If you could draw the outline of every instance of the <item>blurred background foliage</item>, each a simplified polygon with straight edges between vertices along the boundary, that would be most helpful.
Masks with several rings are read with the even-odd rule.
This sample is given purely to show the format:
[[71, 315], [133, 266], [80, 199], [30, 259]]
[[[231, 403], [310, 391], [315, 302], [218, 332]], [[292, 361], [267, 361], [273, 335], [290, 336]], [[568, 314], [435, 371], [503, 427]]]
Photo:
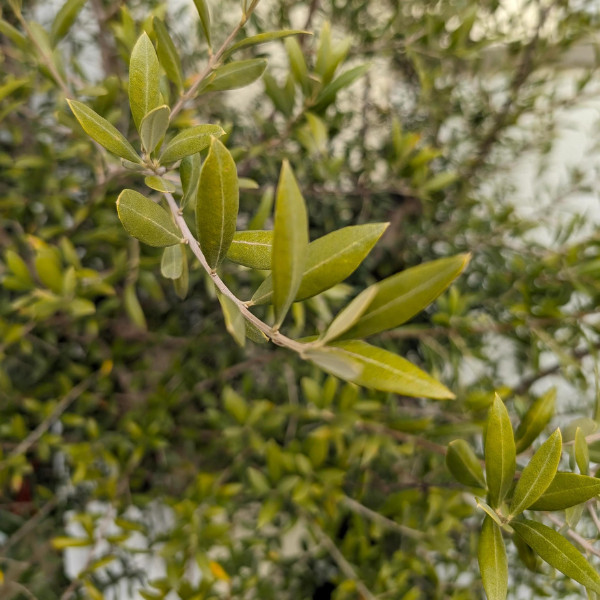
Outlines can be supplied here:
[[[445, 445], [460, 436], [480, 446], [481, 425], [496, 389], [504, 398], [515, 421], [553, 384], [557, 390], [556, 424], [573, 440], [576, 424], [592, 437], [600, 419], [597, 355], [599, 346], [600, 246], [593, 212], [584, 212], [581, 198], [591, 199], [597, 215], [597, 135], [590, 135], [582, 164], [553, 179], [555, 149], [567, 116], [598, 99], [598, 41], [600, 17], [596, 0], [524, 0], [520, 3], [464, 0], [263, 0], [245, 28], [246, 34], [297, 27], [315, 33], [244, 50], [239, 57], [268, 57], [265, 77], [248, 89], [206, 94], [178, 115], [177, 123], [221, 122], [241, 175], [254, 181], [241, 194], [240, 226], [270, 227], [271, 192], [284, 157], [292, 163], [311, 214], [311, 239], [345, 225], [374, 221], [392, 222], [382, 241], [349, 281], [293, 309], [295, 335], [310, 334], [325, 325], [353, 290], [420, 262], [466, 251], [474, 253], [468, 271], [432, 307], [401, 328], [381, 335], [380, 342], [436, 375], [458, 395], [454, 402], [436, 403], [364, 391], [328, 376], [274, 347], [238, 348], [226, 332], [218, 305], [200, 270], [191, 266], [188, 295], [182, 300], [160, 275], [160, 252], [131, 240], [117, 219], [114, 203], [122, 187], [143, 184], [116, 161], [103, 159], [67, 110], [65, 97], [78, 97], [135, 139], [127, 105], [127, 64], [131, 49], [142, 29], [154, 38], [152, 17], [163, 18], [180, 52], [185, 77], [192, 77], [208, 59], [204, 34], [192, 2], [92, 0], [67, 3], [73, 13], [58, 12], [63, 3], [23, 0], [23, 21], [4, 3], [0, 9], [0, 528], [0, 598], [130, 598], [136, 589], [145, 598], [316, 598], [482, 598], [474, 544], [481, 520], [469, 496], [451, 478], [444, 464]], [[581, 587], [537, 564], [519, 565], [511, 558], [511, 589], [532, 597], [581, 597]], [[219, 45], [239, 19], [239, 1], [211, 2], [212, 37]], [[230, 265], [223, 276], [242, 298], [258, 285], [256, 274]], [[600, 534], [588, 513], [568, 523], [593, 540]], [[518, 167], [530, 164], [531, 190], [518, 186]], [[590, 444], [591, 462], [600, 461], [600, 445]], [[176, 98], [176, 88], [165, 80], [165, 92]]]

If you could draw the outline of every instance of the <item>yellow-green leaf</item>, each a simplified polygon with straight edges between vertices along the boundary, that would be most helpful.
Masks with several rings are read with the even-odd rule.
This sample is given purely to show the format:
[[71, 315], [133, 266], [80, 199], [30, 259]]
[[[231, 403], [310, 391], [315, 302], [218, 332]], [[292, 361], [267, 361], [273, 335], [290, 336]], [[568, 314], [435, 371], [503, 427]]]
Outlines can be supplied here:
[[467, 486], [474, 487], [486, 488], [482, 466], [474, 451], [465, 440], [459, 439], [451, 442], [448, 446], [446, 457], [446, 464], [449, 470], [457, 481]]
[[146, 176], [144, 181], [147, 186], [156, 191], [172, 193], [176, 190], [176, 186], [171, 182], [162, 177], [158, 176]]
[[166, 146], [162, 152], [160, 159], [160, 163], [171, 163], [186, 157], [197, 153], [203, 150], [209, 146], [211, 142], [211, 137], [221, 137], [225, 132], [219, 125], [206, 124], [189, 128], [184, 130], [173, 138]]
[[554, 477], [551, 483], [537, 501], [530, 505], [530, 510], [552, 511], [559, 510], [563, 510], [580, 504], [600, 495], [600, 479], [595, 477], [586, 476], [573, 473], [564, 473], [558, 472]]
[[68, 104], [84, 131], [93, 139], [109, 151], [121, 157], [134, 163], [141, 163], [142, 161], [132, 146], [120, 132], [110, 123], [90, 108], [84, 104], [75, 100], [67, 100]]
[[93, 544], [93, 540], [86, 538], [75, 538], [64, 536], [57, 536], [51, 540], [52, 547], [57, 550], [61, 550], [72, 547], [80, 547], [89, 546]]
[[312, 35], [311, 32], [302, 30], [282, 30], [276, 31], [266, 32], [251, 36], [239, 41], [231, 46], [225, 53], [225, 57], [229, 57], [236, 52], [242, 49], [276, 40], [292, 36], [301, 35]]
[[342, 335], [356, 323], [368, 308], [377, 293], [377, 288], [373, 286], [364, 290], [357, 296], [343, 309], [338, 314], [321, 337], [319, 341], [326, 343], [335, 339]]
[[227, 254], [227, 258], [233, 262], [251, 268], [263, 270], [267, 270], [271, 268], [271, 256], [274, 231], [270, 230], [249, 230], [247, 231], [239, 231], [235, 233]]
[[487, 422], [485, 442], [485, 460], [489, 502], [493, 508], [497, 508], [506, 496], [512, 484], [516, 467], [516, 456], [512, 425], [508, 413], [504, 404], [497, 394], [490, 409]]
[[589, 453], [589, 449], [586, 438], [580, 427], [576, 428], [573, 451], [576, 463], [580, 472], [584, 475], [589, 475], [589, 462], [590, 458]]
[[[455, 396], [446, 387], [429, 375], [405, 359], [386, 350], [372, 346], [362, 341], [335, 342], [318, 350], [323, 354], [328, 353], [332, 360], [336, 357], [340, 362], [345, 360], [348, 364], [361, 366], [360, 374], [342, 378], [365, 387], [408, 396], [438, 399], [451, 399]], [[329, 370], [321, 364], [322, 368]]]
[[[308, 249], [306, 263], [302, 276], [302, 280], [295, 297], [296, 302], [318, 294], [341, 282], [354, 272], [370, 251], [386, 229], [388, 223], [375, 223], [346, 227], [330, 233], [310, 243]], [[273, 284], [271, 277], [267, 277], [256, 291], [252, 298], [252, 304], [261, 304], [272, 301]]]
[[160, 64], [162, 65], [168, 77], [180, 91], [183, 89], [183, 77], [181, 63], [179, 54], [173, 42], [163, 21], [156, 17], [153, 18], [153, 27], [157, 40], [157, 53]]
[[227, 148], [217, 139], [213, 137], [211, 143], [210, 150], [201, 170], [196, 209], [197, 230], [200, 246], [210, 267], [215, 269], [226, 255], [234, 236], [239, 204], [239, 191], [236, 164]]
[[194, 3], [198, 12], [200, 19], [201, 26], [207, 42], [208, 47], [211, 48], [211, 27], [210, 14], [208, 6], [206, 0], [194, 0]]
[[274, 198], [273, 188], [269, 186], [262, 195], [258, 209], [248, 224], [248, 230], [258, 230], [264, 228], [265, 223], [271, 214]]
[[140, 135], [143, 147], [146, 153], [151, 154], [164, 136], [168, 128], [170, 115], [170, 108], [164, 104], [150, 111], [142, 120], [140, 126]]
[[246, 334], [245, 320], [238, 307], [232, 299], [219, 293], [218, 298], [222, 309], [227, 330], [241, 348], [245, 346]]
[[142, 119], [153, 109], [161, 105], [160, 80], [160, 69], [157, 54], [148, 36], [144, 31], [137, 41], [132, 51], [129, 67], [129, 98], [132, 115], [137, 128], [139, 129]]
[[464, 270], [470, 258], [469, 254], [462, 254], [456, 256], [425, 263], [408, 269], [385, 279], [377, 283], [378, 292], [368, 309], [355, 326], [344, 334], [344, 338], [363, 338], [390, 329], [398, 327], [426, 307], [449, 286], [456, 277]]
[[272, 268], [273, 290], [273, 303], [275, 314], [275, 329], [280, 327], [298, 291], [302, 278], [306, 262], [308, 245], [308, 222], [305, 203], [289, 163], [284, 161], [281, 171], [276, 195], [275, 222], [271, 264]]
[[181, 207], [184, 208], [190, 200], [193, 200], [193, 207], [195, 208], [196, 198], [199, 184], [202, 162], [199, 152], [183, 158], [181, 162], [179, 170], [183, 194], [181, 201]]
[[512, 518], [533, 504], [544, 492], [548, 488], [555, 476], [562, 453], [562, 440], [560, 431], [558, 428], [536, 452], [522, 472], [515, 489], [509, 511]]
[[87, 0], [66, 0], [58, 12], [51, 26], [50, 34], [53, 45], [55, 45], [66, 35], [73, 24], [77, 16], [85, 4]]
[[127, 313], [132, 322], [141, 329], [147, 329], [147, 325], [144, 313], [136, 293], [135, 286], [132, 284], [127, 284], [124, 289], [123, 300], [124, 306]]
[[343, 73], [324, 87], [319, 93], [312, 107], [312, 110], [319, 112], [324, 110], [335, 101], [338, 92], [342, 89], [348, 87], [358, 79], [367, 73], [371, 65], [360, 65], [349, 70]]
[[244, 87], [252, 83], [261, 77], [267, 66], [267, 61], [264, 59], [248, 59], [229, 63], [217, 68], [206, 81], [206, 84], [201, 87], [200, 93], [230, 90]]
[[290, 69], [295, 79], [300, 85], [305, 95], [308, 96], [310, 92], [310, 82], [308, 74], [308, 70], [305, 59], [298, 41], [294, 38], [287, 38], [285, 41], [285, 46], [288, 56], [290, 65]]
[[478, 553], [478, 560], [483, 584], [488, 600], [505, 600], [507, 595], [508, 581], [508, 565], [505, 547], [500, 527], [487, 515], [484, 520], [479, 540]]
[[182, 245], [175, 245], [169, 246], [164, 249], [161, 261], [161, 274], [166, 278], [175, 280], [181, 277], [183, 272], [183, 256]]
[[146, 244], [158, 247], [170, 246], [181, 242], [182, 237], [167, 211], [151, 200], [133, 190], [125, 189], [119, 196], [117, 200], [117, 209], [120, 220], [129, 234]]
[[544, 429], [552, 418], [555, 409], [556, 393], [556, 389], [552, 388], [534, 401], [523, 417], [515, 433], [516, 447], [517, 454], [525, 451]]
[[593, 592], [600, 593], [600, 577], [595, 569], [589, 564], [578, 550], [560, 534], [539, 522], [528, 520], [511, 522], [511, 526], [519, 537], [526, 543], [546, 562], [567, 576], [580, 583]]

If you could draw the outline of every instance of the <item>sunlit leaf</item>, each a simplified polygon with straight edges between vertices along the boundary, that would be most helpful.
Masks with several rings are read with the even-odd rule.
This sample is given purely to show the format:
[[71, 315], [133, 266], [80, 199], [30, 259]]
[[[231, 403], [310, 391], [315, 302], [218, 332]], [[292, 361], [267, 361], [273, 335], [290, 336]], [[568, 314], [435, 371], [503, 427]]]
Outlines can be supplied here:
[[229, 63], [217, 68], [200, 90], [201, 93], [229, 90], [240, 88], [249, 85], [261, 77], [267, 66], [267, 61], [263, 59], [248, 59]]
[[600, 495], [600, 479], [595, 477], [586, 476], [573, 473], [562, 473], [560, 472], [555, 475], [553, 480], [544, 492], [529, 508], [532, 510], [550, 511], [561, 510], [580, 504]]
[[233, 262], [247, 267], [256, 269], [267, 270], [271, 268], [271, 256], [274, 231], [270, 230], [249, 230], [247, 231], [239, 231], [235, 233], [227, 254], [227, 258]]
[[321, 342], [326, 343], [339, 337], [354, 325], [360, 318], [368, 308], [377, 293], [377, 288], [373, 286], [364, 290], [343, 309], [338, 314], [321, 337]]
[[189, 128], [184, 130], [173, 138], [164, 148], [160, 156], [160, 162], [165, 164], [174, 162], [183, 158], [197, 153], [203, 150], [209, 146], [211, 142], [211, 137], [221, 137], [225, 132], [219, 125], [206, 124]]

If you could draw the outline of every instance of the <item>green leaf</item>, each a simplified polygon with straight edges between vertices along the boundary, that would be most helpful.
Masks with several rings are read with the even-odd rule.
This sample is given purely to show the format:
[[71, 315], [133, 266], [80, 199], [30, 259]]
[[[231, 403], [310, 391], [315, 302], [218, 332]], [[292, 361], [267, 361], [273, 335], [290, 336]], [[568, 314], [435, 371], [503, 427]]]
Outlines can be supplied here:
[[161, 261], [161, 274], [166, 278], [175, 280], [181, 277], [183, 272], [183, 253], [181, 244], [169, 246], [164, 249]]
[[[407, 396], [437, 399], [451, 399], [455, 396], [444, 386], [432, 377], [401, 357], [388, 351], [370, 345], [362, 341], [335, 342], [329, 346], [319, 348], [319, 355], [329, 354], [332, 362], [336, 360], [340, 363], [344, 361], [349, 364], [355, 364], [361, 367], [360, 373], [356, 376], [340, 377], [358, 385], [382, 391], [391, 392]], [[332, 374], [338, 375], [321, 364], [320, 366]]]
[[163, 21], [156, 17], [153, 18], [153, 27], [157, 40], [157, 52], [158, 58], [168, 77], [180, 91], [183, 89], [183, 74], [179, 54], [173, 42]]
[[544, 429], [550, 421], [555, 412], [556, 390], [557, 389], [553, 388], [535, 400], [523, 417], [515, 433], [516, 447], [517, 455], [528, 448]]
[[[386, 229], [388, 223], [375, 223], [348, 227], [332, 232], [315, 240], [309, 244], [306, 264], [302, 276], [302, 280], [294, 300], [299, 301], [316, 295], [332, 287], [347, 278], [362, 262]], [[252, 304], [261, 304], [272, 301], [273, 284], [271, 277], [267, 277], [256, 291], [252, 298]]]
[[144, 32], [139, 38], [132, 51], [129, 67], [129, 98], [131, 110], [136, 127], [139, 129], [142, 119], [153, 109], [161, 105], [160, 80], [160, 69], [157, 55], [148, 35]]
[[135, 286], [132, 284], [127, 284], [124, 289], [123, 300], [125, 309], [129, 317], [134, 324], [141, 329], [145, 330], [147, 329], [147, 325], [144, 313], [136, 293]]
[[93, 540], [89, 538], [75, 538], [63, 536], [60, 536], [52, 538], [51, 543], [52, 547], [57, 550], [61, 550], [72, 547], [82, 547], [89, 546], [93, 544]]
[[535, 521], [524, 520], [510, 523], [516, 533], [526, 543], [546, 562], [567, 576], [580, 583], [590, 590], [600, 594], [600, 577], [594, 568], [589, 564], [578, 550], [562, 536], [549, 527]]
[[355, 67], [343, 73], [324, 87], [318, 95], [312, 108], [313, 111], [319, 112], [325, 109], [335, 101], [338, 92], [342, 89], [348, 87], [358, 79], [367, 73], [371, 65], [366, 64]]
[[516, 467], [516, 453], [512, 427], [507, 410], [497, 393], [490, 409], [486, 427], [485, 448], [486, 477], [488, 486], [490, 505], [496, 509], [504, 499], [512, 484]]
[[25, 261], [15, 252], [9, 249], [7, 249], [5, 253], [5, 260], [8, 268], [14, 276], [19, 288], [22, 290], [30, 289], [34, 284], [30, 271]]
[[265, 343], [269, 341], [269, 338], [253, 324], [249, 321], [245, 320], [246, 337], [256, 343]]
[[182, 248], [182, 272], [181, 276], [173, 281], [174, 288], [175, 292], [179, 298], [183, 300], [187, 295], [189, 287], [189, 274], [188, 265], [187, 254], [185, 250], [185, 245]]
[[283, 505], [281, 499], [275, 497], [273, 498], [267, 498], [262, 505], [258, 515], [257, 525], [257, 529], [260, 529], [271, 522], [280, 512]]
[[580, 475], [573, 473], [564, 473], [558, 472], [549, 486], [536, 502], [530, 505], [530, 510], [537, 510], [548, 511], [563, 510], [582, 503], [600, 495], [600, 479], [584, 475]]
[[236, 165], [231, 155], [225, 146], [217, 138], [212, 138], [210, 149], [201, 171], [196, 210], [197, 229], [200, 246], [210, 267], [215, 269], [226, 255], [234, 236], [239, 205], [239, 192]]
[[207, 80], [205, 85], [201, 86], [200, 93], [230, 90], [244, 87], [252, 83], [261, 77], [267, 66], [267, 61], [264, 59], [249, 59], [232, 62], [217, 68]]
[[308, 251], [308, 222], [305, 203], [291, 168], [286, 159], [282, 165], [276, 198], [274, 235], [273, 239], [272, 254], [273, 303], [275, 314], [275, 330], [280, 327], [297, 293], [301, 283]]
[[280, 39], [292, 36], [301, 35], [312, 35], [311, 32], [302, 30], [282, 30], [276, 31], [266, 32], [251, 36], [239, 41], [231, 46], [225, 53], [224, 57], [227, 58], [236, 52], [242, 49]]
[[562, 452], [562, 440], [560, 431], [558, 428], [536, 452], [522, 472], [515, 489], [509, 510], [511, 518], [521, 513], [536, 501], [550, 485], [556, 473]]
[[306, 97], [310, 94], [310, 82], [308, 74], [308, 70], [305, 59], [298, 41], [294, 38], [287, 38], [285, 41], [285, 46], [289, 59], [291, 72], [296, 80], [300, 85]]
[[589, 475], [589, 463], [590, 459], [589, 452], [589, 448], [584, 434], [581, 428], [577, 427], [575, 435], [573, 451], [576, 463], [580, 472], [584, 475]]
[[245, 318], [244, 318], [235, 302], [230, 298], [222, 294], [218, 294], [218, 297], [223, 313], [227, 330], [239, 346], [244, 348], [245, 344], [246, 336]]
[[133, 190], [127, 189], [122, 191], [117, 200], [117, 209], [120, 220], [129, 234], [146, 244], [158, 247], [170, 246], [181, 242], [182, 237], [167, 211], [151, 200]]
[[227, 254], [227, 258], [233, 262], [251, 268], [263, 270], [267, 270], [271, 268], [271, 256], [274, 232], [271, 230], [249, 230], [247, 231], [239, 231], [235, 233]]
[[478, 560], [484, 589], [487, 596], [488, 600], [503, 600], [507, 597], [508, 579], [508, 565], [505, 546], [500, 527], [487, 515], [484, 520], [479, 540], [478, 553]]
[[198, 12], [200, 19], [201, 26], [207, 42], [208, 47], [211, 48], [211, 27], [210, 14], [208, 6], [206, 0], [194, 0], [194, 3]]
[[193, 207], [195, 207], [200, 177], [202, 163], [200, 153], [196, 153], [184, 158], [181, 162], [179, 170], [183, 194], [181, 201], [181, 207], [184, 208], [190, 200], [193, 200]]
[[50, 34], [53, 46], [55, 45], [67, 34], [74, 22], [77, 16], [85, 4], [87, 0], [67, 0], [62, 6], [58, 12], [52, 24]]
[[377, 293], [377, 288], [373, 286], [364, 290], [357, 296], [343, 309], [338, 314], [320, 338], [321, 343], [327, 343], [341, 336], [356, 323], [368, 308]]
[[493, 509], [486, 503], [479, 498], [475, 498], [475, 501], [478, 508], [482, 510], [499, 526], [503, 525], [502, 521], [499, 516], [494, 509]]
[[270, 185], [262, 195], [258, 209], [248, 224], [248, 230], [256, 230], [263, 229], [267, 220], [271, 214], [274, 198], [274, 193], [273, 189]]
[[38, 277], [43, 285], [58, 295], [62, 295], [63, 287], [63, 278], [60, 260], [57, 252], [51, 248], [42, 248], [37, 253], [34, 262]]
[[464, 269], [470, 260], [470, 254], [461, 254], [448, 258], [440, 259], [413, 267], [385, 279], [377, 283], [378, 293], [366, 312], [353, 328], [347, 331], [343, 338], [363, 338], [390, 329], [396, 328], [408, 320], [427, 306], [448, 287]]
[[186, 129], [174, 137], [166, 146], [162, 152], [160, 159], [160, 163], [172, 163], [183, 158], [197, 153], [203, 150], [209, 146], [211, 142], [211, 137], [220, 137], [226, 133], [219, 125], [205, 124]]
[[142, 120], [140, 126], [140, 135], [143, 147], [146, 153], [151, 154], [165, 134], [168, 128], [170, 116], [170, 109], [167, 105], [162, 105], [150, 111]]
[[451, 442], [448, 446], [446, 457], [446, 463], [447, 467], [457, 481], [469, 487], [477, 487], [485, 489], [486, 485], [481, 464], [470, 445], [465, 440], [459, 439]]
[[121, 157], [134, 163], [142, 163], [141, 159], [131, 145], [119, 131], [109, 122], [83, 103], [73, 100], [66, 100], [74, 115], [85, 132], [93, 139], [109, 151]]
[[176, 186], [174, 184], [163, 178], [158, 176], [146, 176], [144, 181], [147, 186], [156, 191], [172, 193], [176, 190]]

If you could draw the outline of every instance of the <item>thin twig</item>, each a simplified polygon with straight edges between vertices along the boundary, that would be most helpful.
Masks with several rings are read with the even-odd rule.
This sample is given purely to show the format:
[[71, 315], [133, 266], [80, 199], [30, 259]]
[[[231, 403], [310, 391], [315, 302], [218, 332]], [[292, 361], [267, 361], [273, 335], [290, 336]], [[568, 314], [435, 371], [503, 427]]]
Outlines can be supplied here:
[[577, 543], [587, 552], [596, 556], [600, 557], [600, 551], [593, 546], [590, 541], [585, 538], [572, 529], [566, 524], [552, 514], [545, 512], [545, 516], [555, 525], [561, 529], [567, 527], [566, 533], [571, 539]]

